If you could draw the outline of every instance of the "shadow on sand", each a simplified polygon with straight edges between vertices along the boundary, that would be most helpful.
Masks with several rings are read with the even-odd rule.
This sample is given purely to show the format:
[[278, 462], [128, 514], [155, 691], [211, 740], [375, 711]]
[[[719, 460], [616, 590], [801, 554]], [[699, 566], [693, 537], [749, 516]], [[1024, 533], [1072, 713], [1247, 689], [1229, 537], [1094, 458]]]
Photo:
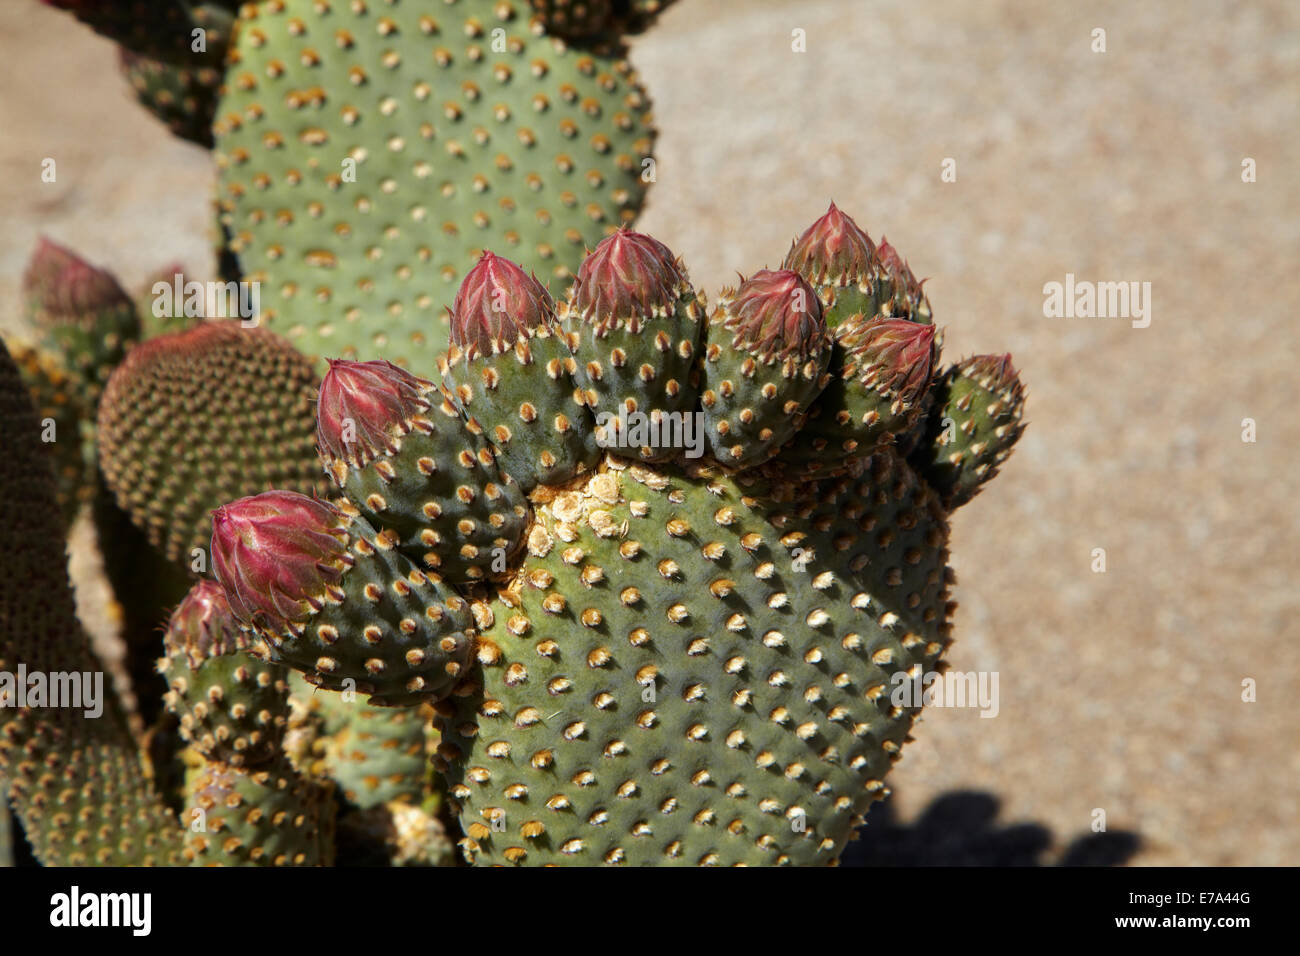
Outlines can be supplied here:
[[900, 825], [890, 799], [876, 804], [870, 812], [857, 840], [848, 845], [840, 865], [861, 867], [920, 866], [1118, 866], [1128, 861], [1142, 845], [1137, 833], [1118, 831], [1084, 834], [1073, 839], [1057, 859], [1044, 859], [1053, 842], [1051, 831], [1037, 823], [998, 824], [999, 799], [991, 793], [974, 791], [956, 791], [938, 796], [912, 823]]

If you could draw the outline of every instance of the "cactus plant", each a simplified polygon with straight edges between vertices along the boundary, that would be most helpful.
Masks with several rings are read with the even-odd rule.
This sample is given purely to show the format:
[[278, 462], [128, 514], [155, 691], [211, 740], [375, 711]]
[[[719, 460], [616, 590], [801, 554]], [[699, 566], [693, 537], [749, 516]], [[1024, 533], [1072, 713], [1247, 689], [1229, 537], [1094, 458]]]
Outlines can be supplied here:
[[103, 687], [102, 714], [90, 715], [85, 707], [47, 706], [23, 698], [18, 675], [103, 674], [76, 616], [64, 555], [64, 533], [55, 498], [53, 473], [40, 444], [40, 430], [26, 389], [7, 350], [0, 346], [0, 429], [6, 437], [6, 454], [0, 457], [0, 674], [5, 675], [0, 712], [0, 776], [7, 784], [7, 796], [37, 857], [50, 863], [118, 865], [178, 862], [181, 832], [146, 777], [138, 749], [111, 686]]
[[[994, 474], [1022, 431], [1023, 391], [1008, 356], [978, 356], [938, 370], [938, 333], [863, 279], [870, 309], [824, 320], [842, 290], [821, 294], [836, 248], [826, 243], [785, 270], [755, 272], [707, 313], [682, 264], [658, 240], [625, 230], [595, 247], [557, 308], [544, 286], [518, 266], [488, 252], [466, 276], [450, 317], [452, 344], [425, 379], [385, 361], [332, 360], [315, 413], [320, 465], [337, 498], [278, 488], [230, 501], [213, 512], [211, 554], [216, 581], [199, 580], [169, 620], [161, 663], [188, 770], [153, 775], [176, 789], [178, 822], [139, 773], [125, 729], [100, 745], [133, 812], [127, 841], [89, 851], [66, 844], [65, 817], [43, 815], [23, 752], [61, 756], [64, 736], [22, 711], [0, 733], [0, 770], [12, 779], [16, 809], [44, 862], [96, 859], [203, 864], [307, 865], [340, 862], [447, 863], [446, 811], [454, 815], [462, 858], [477, 864], [833, 864], [900, 755], [918, 708], [893, 700], [897, 682], [939, 667], [951, 638], [947, 517]], [[34, 644], [30, 635], [50, 631], [6, 591], [3, 660], [84, 661], [75, 641]], [[52, 476], [31, 439], [36, 422], [9, 364], [6, 412], [27, 429], [26, 452], [1, 477], [16, 489], [38, 479], [53, 513]], [[892, 273], [875, 244], [861, 275], [886, 283]], [[835, 208], [810, 230], [860, 229]], [[32, 560], [18, 549], [0, 549], [9, 562]], [[223, 344], [222, 326], [199, 327]]]
[[310, 491], [320, 475], [313, 454], [315, 374], [309, 362], [277, 336], [261, 328], [242, 328], [239, 322], [207, 321], [185, 331], [159, 336], [137, 347], [113, 374], [99, 406], [97, 429], [100, 466], [119, 504], [167, 557], [202, 573], [208, 568], [203, 554], [211, 534], [209, 512], [221, 502], [247, 492], [275, 487]]
[[[815, 286], [832, 272], [822, 249], [794, 262], [802, 271], [758, 272], [724, 297], [706, 324], [681, 263], [651, 237], [625, 232], [602, 241], [583, 265], [557, 319], [528, 274], [486, 255], [467, 277], [451, 318], [453, 346], [440, 368], [461, 409], [459, 447], [488, 450], [480, 480], [493, 480], [490, 465], [520, 464], [531, 507], [522, 545], [484, 578], [441, 574], [458, 540], [421, 540], [410, 529], [433, 524], [470, 486], [436, 487], [420, 477], [455, 456], [424, 455], [419, 411], [400, 407], [439, 386], [383, 363], [334, 362], [331, 372], [346, 380], [367, 462], [387, 462], [368, 485], [355, 484], [337, 457], [325, 458], [343, 498], [333, 504], [275, 491], [229, 504], [213, 535], [213, 559], [235, 616], [282, 661], [324, 687], [346, 682], [378, 704], [433, 702], [441, 739], [435, 756], [463, 830], [462, 851], [473, 863], [827, 863], [835, 861], [899, 754], [917, 710], [890, 700], [898, 678], [938, 667], [951, 636], [946, 519], [1018, 438], [1022, 389], [1005, 358], [976, 358], [935, 375], [938, 345], [934, 326], [891, 313], [900, 300], [862, 279], [871, 311], [843, 315], [829, 334]], [[603, 431], [599, 459], [567, 469], [555, 485], [539, 480], [532, 464], [576, 435], [591, 441], [601, 409], [630, 412], [702, 412], [713, 454], [697, 459], [662, 438], [626, 441], [618, 430]], [[926, 464], [951, 459], [932, 420], [954, 410], [970, 413], [959, 478]], [[464, 658], [465, 617], [448, 620], [449, 592], [462, 594], [473, 616], [475, 658]], [[874, 244], [861, 275], [886, 284], [899, 268]], [[321, 404], [322, 435], [339, 432], [337, 401]], [[899, 453], [898, 438], [919, 431], [916, 469]], [[522, 427], [563, 407], [568, 429]], [[500, 395], [483, 423], [479, 382]], [[551, 361], [536, 360], [533, 345], [564, 347]], [[858, 229], [833, 207], [827, 217]]]
[[[577, 38], [522, 0], [449, 0], [432, 8], [419, 4], [333, 4], [302, 0], [174, 0], [106, 6], [81, 0], [47, 0], [119, 43], [122, 66], [142, 101], [179, 135], [213, 147], [219, 173], [217, 247], [221, 276], [265, 292], [255, 322], [270, 326], [311, 358], [339, 354], [430, 367], [448, 340], [444, 312], [460, 270], [491, 242], [552, 275], [569, 276], [580, 263], [585, 246], [636, 217], [650, 177], [641, 176], [655, 138], [647, 98], [625, 58], [624, 36], [648, 28], [667, 0], [615, 2], [598, 28]], [[32, 315], [65, 370], [84, 383], [82, 420], [94, 423], [100, 390], [136, 341], [186, 329], [185, 315], [155, 314], [153, 295], [140, 299], [138, 316], [113, 276], [44, 241], [27, 275]], [[239, 424], [247, 440], [206, 455], [274, 447], [300, 420], [268, 411]], [[161, 547], [158, 514], [140, 505], [141, 492], [124, 488], [109, 466], [109, 486], [143, 531]], [[199, 524], [210, 509], [230, 497], [173, 478], [167, 498], [188, 502]], [[171, 557], [188, 567], [192, 549], [175, 539], [165, 544]], [[224, 464], [257, 479], [261, 464], [238, 457]], [[94, 482], [82, 482], [79, 498], [66, 489], [69, 510], [94, 492]], [[286, 353], [265, 341], [269, 362]], [[440, 276], [431, 286], [414, 277]], [[93, 443], [82, 454], [94, 461]]]
[[646, 187], [641, 175], [653, 141], [647, 99], [627, 61], [618, 33], [604, 31], [578, 46], [546, 34], [523, 0], [456, 0], [447, 4], [346, 5], [288, 0], [243, 8], [215, 121], [220, 207], [246, 279], [264, 285], [264, 319], [308, 355], [385, 358], [403, 366], [427, 367], [448, 341], [444, 315], [461, 271], [489, 244], [555, 276], [577, 268], [584, 246], [636, 216]]
[[[21, 824], [41, 861], [278, 864], [445, 863], [449, 828], [469, 863], [833, 863], [898, 757], [916, 712], [889, 699], [896, 679], [938, 667], [950, 638], [946, 520], [996, 473], [1022, 431], [1023, 391], [1008, 356], [977, 356], [945, 368], [924, 286], [888, 241], [875, 242], [835, 205], [795, 241], [779, 270], [756, 270], [709, 307], [665, 245], [626, 228], [641, 204], [653, 127], [622, 38], [647, 27], [670, 0], [449, 0], [436, 6], [280, 0], [179, 0], [122, 7], [53, 0], [119, 42], [141, 99], [182, 135], [215, 149], [222, 272], [265, 291], [257, 330], [137, 313], [113, 277], [45, 245], [27, 283], [34, 318], [62, 359], [24, 361], [31, 395], [62, 375], [74, 383], [80, 422], [97, 418], [98, 434], [84, 445], [116, 501], [95, 501], [104, 540], [126, 516], [173, 560], [186, 561], [211, 538], [212, 580], [198, 580], [167, 624], [163, 663], [172, 718], [154, 725], [143, 760], [117, 703], [107, 721], [0, 710], [0, 762]], [[0, 664], [94, 667], [68, 598], [48, 459], [30, 441], [34, 419], [7, 356], [0, 356], [0, 408], [23, 442], [0, 475], [7, 501], [4, 532], [45, 550], [0, 546]], [[108, 807], [88, 800], [95, 785], [121, 798]], [[14, 581], [46, 597], [33, 609]]]

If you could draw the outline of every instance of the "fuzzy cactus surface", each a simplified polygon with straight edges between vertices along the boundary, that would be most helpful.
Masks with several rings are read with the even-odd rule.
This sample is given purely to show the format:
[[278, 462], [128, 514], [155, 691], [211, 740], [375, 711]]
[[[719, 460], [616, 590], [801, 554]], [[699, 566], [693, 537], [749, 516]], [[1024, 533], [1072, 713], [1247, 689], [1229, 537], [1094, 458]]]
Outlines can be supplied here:
[[[374, 706], [433, 705], [437, 742], [433, 760], [461, 829], [460, 852], [474, 865], [834, 864], [900, 755], [918, 708], [893, 702], [897, 682], [940, 667], [951, 638], [948, 515], [994, 474], [1021, 432], [1022, 388], [1008, 356], [980, 356], [941, 369], [939, 336], [902, 261], [834, 207], [798, 241], [785, 269], [752, 273], [707, 316], [681, 262], [653, 238], [623, 230], [592, 250], [558, 308], [529, 273], [489, 253], [467, 274], [452, 314], [453, 344], [439, 364], [443, 386], [383, 363], [335, 361], [318, 410], [323, 462], [343, 497], [332, 503], [275, 491], [234, 502], [218, 512], [213, 544], [216, 575], [236, 620], [279, 661], [322, 688], [356, 690]], [[526, 490], [526, 510], [499, 524], [495, 559], [470, 576], [455, 556], [478, 551], [482, 515], [467, 510], [486, 489], [512, 483]], [[438, 477], [458, 460], [474, 465], [448, 484]]]
[[[898, 683], [941, 668], [951, 635], [948, 517], [995, 476], [1023, 431], [1024, 390], [1009, 355], [974, 356], [943, 367], [940, 335], [903, 260], [834, 207], [798, 239], [782, 270], [755, 270], [708, 309], [683, 264], [660, 240], [624, 229], [598, 242], [556, 298], [531, 272], [492, 252], [481, 253], [452, 302], [449, 347], [420, 374], [384, 360], [331, 359], [314, 399], [311, 362], [268, 331], [209, 321], [146, 341], [113, 373], [100, 406], [100, 461], [122, 505], [174, 552], [210, 532], [211, 578], [197, 580], [166, 623], [159, 667], [169, 716], [137, 742], [115, 697], [100, 720], [65, 708], [0, 707], [0, 765], [18, 821], [41, 862], [220, 865], [448, 864], [451, 841], [470, 865], [833, 865], [872, 802], [881, 798], [920, 708], [894, 700]], [[40, 448], [32, 385], [0, 354], [0, 412], [16, 446], [0, 471], [6, 509], [0, 580], [0, 669], [100, 671], [72, 611], [51, 459]], [[189, 449], [229, 448], [212, 463]]]
[[114, 371], [99, 407], [97, 427], [100, 466], [118, 503], [167, 557], [197, 573], [207, 572], [206, 547], [211, 536], [210, 511], [233, 497], [272, 487], [310, 492], [320, 479], [314, 452], [314, 370], [309, 362], [283, 340], [262, 328], [243, 328], [238, 321], [210, 321], [184, 331], [160, 336], [141, 345]]
[[[587, 246], [636, 218], [652, 180], [654, 131], [648, 98], [626, 58], [625, 36], [647, 29], [671, 0], [620, 0], [600, 5], [600, 22], [579, 36], [562, 26], [585, 9], [581, 3], [554, 17], [522, 0], [447, 0], [435, 3], [321, 3], [316, 0], [138, 0], [108, 4], [79, 0], [43, 0], [118, 43], [122, 69], [140, 100], [177, 135], [212, 149], [219, 176], [215, 232], [222, 281], [257, 291], [257, 315], [242, 316], [288, 340], [322, 374], [326, 356], [383, 359], [429, 373], [449, 339], [448, 311], [460, 274], [489, 246], [507, 251], [549, 280], [576, 272]], [[97, 455], [93, 434], [101, 391], [136, 342], [187, 330], [196, 318], [187, 313], [156, 315], [153, 295], [137, 296], [138, 315], [114, 277], [54, 243], [42, 241], [28, 271], [24, 292], [40, 341], [80, 390], [83, 452], [92, 476]], [[235, 489], [227, 487], [211, 502], [212, 483], [195, 474], [194, 461], [225, 459], [225, 467], [265, 479], [255, 448], [279, 448], [301, 422], [293, 409], [261, 410], [254, 421], [236, 416], [226, 425], [247, 439], [201, 446], [154, 511], [192, 506], [196, 524]], [[125, 491], [110, 460], [107, 483], [141, 530], [180, 566], [189, 568], [194, 546], [180, 529], [172, 540], [140, 499], [158, 488]], [[71, 485], [71, 448], [59, 463], [68, 515], [96, 492], [93, 480]]]
[[[6, 675], [0, 712], [0, 779], [6, 783], [6, 796], [39, 860], [52, 865], [174, 864], [180, 861], [181, 831], [152, 786], [120, 704], [77, 619], [67, 571], [63, 529], [56, 503], [53, 471], [40, 445], [40, 428], [27, 391], [7, 350], [0, 344], [0, 431], [6, 438], [6, 453], [0, 457], [0, 674]], [[97, 710], [83, 697], [83, 706], [49, 706], [50, 680], [61, 673], [81, 687], [97, 673], [102, 681]], [[20, 675], [41, 675], [41, 684], [19, 679]]]
[[571, 275], [588, 245], [636, 217], [651, 177], [643, 177], [654, 139], [648, 99], [626, 58], [621, 33], [648, 23], [648, 16], [624, 17], [580, 41], [550, 33], [524, 0], [456, 0], [434, 4], [321, 4], [308, 0], [245, 4], [240, 14], [214, 122], [222, 220], [245, 279], [263, 284], [264, 321], [311, 357], [383, 358], [417, 370], [430, 367], [449, 339], [446, 314], [460, 277], [484, 248], [498, 249], [550, 277]]

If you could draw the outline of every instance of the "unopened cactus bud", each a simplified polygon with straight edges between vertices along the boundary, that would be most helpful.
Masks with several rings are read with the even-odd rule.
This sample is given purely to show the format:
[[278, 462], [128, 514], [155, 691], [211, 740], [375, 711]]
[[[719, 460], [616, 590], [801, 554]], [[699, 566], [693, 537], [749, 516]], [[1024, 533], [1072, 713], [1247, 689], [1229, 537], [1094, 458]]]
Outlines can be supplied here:
[[397, 548], [450, 581], [481, 580], [491, 576], [495, 553], [512, 553], [522, 537], [529, 508], [517, 484], [500, 474], [493, 449], [478, 427], [464, 421], [449, 392], [386, 362], [334, 361], [322, 384], [318, 404], [318, 438], [328, 474], [356, 503], [366, 519], [396, 535]]
[[833, 283], [843, 285], [857, 282], [867, 277], [875, 252], [875, 246], [867, 234], [832, 202], [826, 214], [817, 220], [796, 239], [784, 261], [785, 268], [795, 270], [815, 284]]
[[451, 314], [451, 342], [472, 357], [499, 353], [530, 337], [539, 326], [549, 325], [554, 321], [555, 307], [552, 298], [538, 280], [511, 261], [485, 251], [459, 287]]
[[832, 355], [832, 339], [825, 325], [817, 293], [798, 273], [791, 270], [761, 270], [742, 282], [734, 292], [725, 292], [709, 326], [704, 358], [704, 385], [700, 399], [713, 455], [730, 468], [750, 467], [769, 458], [795, 433], [805, 411], [825, 385], [824, 377]]
[[359, 468], [382, 455], [396, 453], [401, 436], [410, 430], [412, 417], [427, 412], [431, 406], [430, 393], [437, 397], [434, 385], [386, 361], [378, 360], [364, 362], [331, 360], [320, 388], [317, 406], [317, 435], [320, 448], [326, 456]]
[[225, 589], [232, 613], [245, 625], [269, 627], [278, 630], [307, 621], [324, 603], [354, 560], [346, 551], [346, 517], [328, 503], [294, 492], [273, 491], [240, 499], [213, 511], [212, 557], [215, 575]]
[[468, 603], [440, 580], [425, 574], [394, 547], [394, 534], [377, 531], [357, 514], [296, 493], [273, 491], [234, 502], [214, 512], [213, 555], [216, 575], [225, 590], [234, 616], [268, 642], [273, 659], [300, 670], [311, 684], [333, 690], [353, 690], [370, 695], [375, 705], [405, 705], [444, 697], [460, 678], [472, 650], [473, 632]]
[[578, 272], [573, 302], [576, 312], [584, 321], [595, 324], [601, 335], [626, 323], [629, 331], [635, 332], [652, 316], [664, 314], [672, 309], [688, 283], [680, 264], [665, 245], [650, 236], [624, 229], [602, 240], [584, 261]]

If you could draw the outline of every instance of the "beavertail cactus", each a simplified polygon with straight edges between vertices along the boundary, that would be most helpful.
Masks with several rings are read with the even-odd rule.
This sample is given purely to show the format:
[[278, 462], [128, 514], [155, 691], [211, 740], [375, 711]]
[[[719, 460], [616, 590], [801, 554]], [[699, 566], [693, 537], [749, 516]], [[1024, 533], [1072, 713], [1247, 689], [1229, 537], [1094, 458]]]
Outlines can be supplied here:
[[277, 658], [303, 671], [310, 683], [335, 690], [354, 689], [372, 696], [372, 703], [414, 703], [447, 695], [462, 674], [472, 650], [468, 602], [436, 577], [423, 572], [397, 548], [394, 534], [374, 530], [364, 519], [307, 496], [289, 492], [269, 492], [220, 507], [213, 515], [212, 549], [215, 574], [226, 588], [235, 617], [271, 642]]
[[[626, 230], [602, 241], [583, 264], [553, 318], [548, 294], [523, 270], [486, 255], [466, 279], [452, 315], [454, 346], [440, 364], [447, 390], [383, 363], [335, 362], [318, 411], [323, 458], [345, 498], [333, 504], [275, 491], [218, 510], [213, 545], [216, 574], [239, 621], [314, 684], [371, 694], [371, 705], [433, 701], [440, 738], [435, 757], [463, 831], [462, 852], [474, 864], [834, 863], [896, 760], [918, 709], [891, 699], [897, 680], [938, 668], [951, 638], [947, 516], [991, 476], [1018, 436], [1023, 393], [1008, 358], [978, 357], [937, 373], [939, 335], [920, 308], [919, 285], [887, 244], [876, 245], [835, 208], [797, 243], [786, 270], [756, 272], [723, 297], [709, 320], [681, 265], [659, 241]], [[478, 577], [467, 573], [463, 552], [479, 554], [482, 517], [467, 510], [488, 485], [528, 490]], [[475, 465], [449, 484], [434, 480], [458, 459]], [[361, 483], [350, 472], [385, 464]], [[351, 447], [341, 437], [347, 420], [355, 425]]]
[[40, 332], [47, 346], [66, 357], [68, 367], [76, 374], [79, 389], [86, 407], [93, 409], [109, 376], [139, 337], [140, 325], [135, 303], [111, 274], [88, 263], [70, 250], [47, 239], [41, 239], [23, 276], [23, 293], [32, 325]]
[[833, 342], [824, 320], [822, 306], [816, 292], [797, 272], [761, 270], [724, 294], [706, 333], [704, 360], [704, 389], [699, 399], [712, 452], [719, 462], [735, 468], [746, 468], [762, 462], [778, 451], [800, 428], [809, 405], [825, 389]]
[[[382, 359], [429, 374], [449, 337], [447, 310], [458, 278], [488, 244], [508, 251], [547, 277], [568, 277], [579, 267], [585, 247], [633, 220], [654, 177], [649, 101], [627, 61], [623, 37], [647, 28], [671, 0], [616, 0], [606, 3], [530, 7], [527, 0], [446, 0], [436, 3], [323, 3], [316, 0], [172, 0], [108, 5], [87, 0], [44, 0], [118, 42], [123, 68], [142, 102], [181, 136], [214, 148], [219, 177], [216, 227], [220, 275], [254, 314], [240, 314], [294, 343], [319, 376], [326, 355]], [[40, 345], [64, 354], [61, 364], [85, 382], [82, 419], [94, 422], [100, 390], [136, 340], [184, 330], [194, 315], [157, 311], [157, 296], [138, 301], [139, 317], [114, 279], [50, 243], [42, 243], [29, 274], [27, 295], [36, 323], [50, 331]], [[114, 494], [150, 538], [187, 569], [192, 565], [191, 521], [202, 528], [210, 506], [267, 485], [234, 488], [227, 478], [207, 482], [188, 465], [170, 482], [162, 503], [151, 509], [110, 476]], [[254, 450], [280, 448], [301, 423], [292, 409], [261, 409], [254, 422], [235, 414], [228, 426], [244, 440], [203, 447], [198, 457], [259, 481], [267, 469]], [[590, 16], [591, 31], [565, 28]], [[187, 511], [179, 523], [170, 520], [172, 506]], [[282, 487], [303, 488], [294, 478], [282, 478]]]
[[382, 357], [417, 370], [430, 368], [449, 339], [445, 313], [458, 278], [486, 246], [504, 251], [549, 275], [569, 276], [582, 259], [583, 247], [633, 219], [642, 204], [653, 137], [647, 98], [626, 59], [618, 32], [641, 25], [644, 17], [624, 17], [573, 46], [545, 32], [545, 17], [534, 17], [525, 0], [451, 0], [445, 3], [353, 4], [289, 0], [243, 6], [214, 123], [222, 218], [246, 279], [264, 284], [264, 320], [310, 356]]
[[181, 735], [205, 760], [186, 775], [182, 823], [189, 825], [184, 854], [187, 861], [197, 865], [319, 865], [332, 860], [332, 787], [301, 775], [282, 749], [290, 711], [288, 670], [264, 660], [265, 656], [238, 627], [221, 588], [208, 580], [197, 583], [171, 616], [164, 638], [166, 654], [158, 667], [168, 680], [167, 706], [179, 718]]
[[[40, 444], [40, 429], [25, 387], [6, 349], [0, 344], [0, 434], [5, 435], [6, 451], [0, 459], [0, 694], [0, 778], [7, 786], [6, 796], [38, 858], [49, 864], [80, 865], [169, 864], [180, 860], [180, 830], [149, 782], [123, 711], [90, 648], [88, 638], [77, 620], [66, 568], [63, 530], [55, 502], [54, 478]], [[98, 702], [82, 697], [81, 706], [49, 706], [50, 675], [60, 675], [63, 685], [86, 689]], [[95, 693], [94, 674], [102, 681]]]
[[210, 511], [232, 498], [274, 487], [309, 492], [322, 481], [314, 452], [314, 371], [309, 361], [271, 332], [230, 322], [205, 322], [187, 330], [157, 337], [138, 347], [113, 374], [98, 409], [99, 464], [118, 503], [169, 559], [200, 573], [207, 571], [206, 548], [211, 535]]

